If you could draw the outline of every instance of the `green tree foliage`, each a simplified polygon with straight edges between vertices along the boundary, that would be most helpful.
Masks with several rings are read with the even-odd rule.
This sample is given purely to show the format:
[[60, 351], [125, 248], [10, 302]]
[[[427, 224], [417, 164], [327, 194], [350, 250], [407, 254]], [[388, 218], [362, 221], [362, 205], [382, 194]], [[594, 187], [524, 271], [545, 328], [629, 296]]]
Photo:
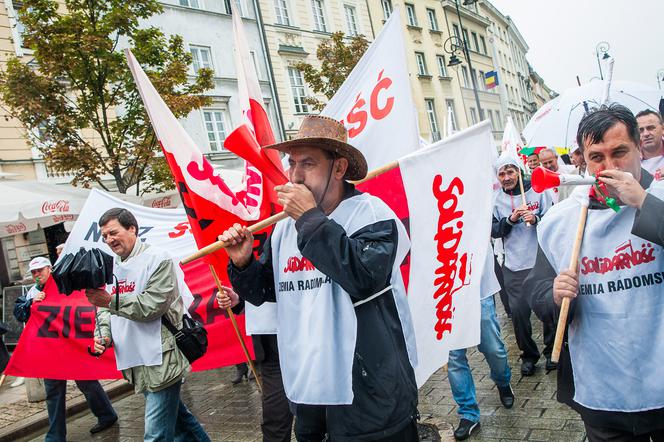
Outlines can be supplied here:
[[17, 118], [35, 139], [50, 169], [75, 175], [72, 184], [89, 185], [94, 182], [106, 189], [102, 179], [106, 176], [112, 176], [119, 191], [124, 193], [135, 184], [140, 191], [172, 189], [173, 183], [163, 157], [156, 155], [161, 150], [120, 47], [128, 45], [163, 98], [177, 117], [185, 116], [192, 110], [208, 104], [210, 99], [202, 94], [213, 86], [212, 70], [202, 68], [192, 81], [188, 76], [188, 67], [192, 60], [180, 36], [166, 37], [158, 28], [138, 26], [151, 16], [162, 12], [162, 6], [155, 0], [66, 0], [62, 3], [54, 0], [24, 0], [18, 16], [25, 28], [23, 46], [33, 51], [34, 63], [26, 63], [15, 57], [9, 59], [4, 71], [0, 73], [0, 95], [11, 117]]
[[[321, 64], [319, 69], [314, 68], [311, 64], [302, 62], [296, 64], [295, 67], [303, 72], [304, 78], [311, 89], [316, 93], [322, 93], [328, 100], [332, 98], [365, 52], [369, 45], [368, 39], [361, 35], [347, 39], [342, 32], [335, 32], [329, 39], [321, 42], [317, 49], [316, 55]], [[305, 101], [317, 110], [322, 110], [326, 104], [314, 97], [306, 97]]]

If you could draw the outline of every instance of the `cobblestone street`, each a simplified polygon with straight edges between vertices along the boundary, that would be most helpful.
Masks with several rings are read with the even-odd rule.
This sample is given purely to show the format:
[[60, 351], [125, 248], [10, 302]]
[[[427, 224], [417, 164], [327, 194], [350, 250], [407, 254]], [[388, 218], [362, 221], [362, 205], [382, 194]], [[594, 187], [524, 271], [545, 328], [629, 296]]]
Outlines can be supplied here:
[[[501, 306], [497, 305], [504, 337], [509, 347], [510, 362], [513, 372], [512, 384], [516, 397], [515, 406], [509, 410], [501, 406], [495, 385], [489, 378], [488, 368], [481, 354], [474, 349], [469, 352], [469, 359], [472, 367], [482, 414], [481, 429], [471, 440], [492, 441], [507, 440], [560, 441], [583, 441], [585, 437], [583, 425], [577, 414], [555, 400], [556, 373], [545, 374], [541, 360], [536, 373], [533, 377], [522, 377], [519, 372], [520, 363], [511, 325]], [[225, 368], [190, 375], [183, 387], [183, 399], [202, 423], [213, 441], [235, 441], [239, 442], [260, 441], [260, 395], [254, 382], [233, 386], [230, 382], [234, 374], [234, 368]], [[142, 441], [144, 401], [142, 396], [132, 394], [113, 403], [120, 416], [119, 425], [95, 436], [91, 436], [88, 429], [95, 424], [95, 418], [88, 412], [68, 419], [68, 441]], [[420, 410], [423, 420], [437, 423], [445, 440], [452, 440], [452, 427], [457, 425], [456, 406], [452, 397], [445, 370], [440, 370], [420, 390]], [[533, 325], [538, 334], [536, 341], [541, 344], [541, 325], [533, 316]], [[41, 441], [44, 435], [33, 436], [24, 440]]]

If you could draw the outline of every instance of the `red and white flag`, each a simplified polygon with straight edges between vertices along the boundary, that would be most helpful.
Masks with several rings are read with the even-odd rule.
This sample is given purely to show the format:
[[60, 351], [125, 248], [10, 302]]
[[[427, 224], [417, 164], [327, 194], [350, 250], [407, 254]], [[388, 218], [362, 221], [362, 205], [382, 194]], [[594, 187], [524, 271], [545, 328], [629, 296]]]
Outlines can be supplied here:
[[382, 30], [334, 96], [323, 110], [322, 114], [343, 122], [348, 130], [348, 141], [363, 153], [371, 171], [415, 151], [420, 146], [416, 109], [413, 103], [407, 67], [408, 66], [402, 31], [402, 24], [399, 10], [395, 10], [385, 24]]
[[399, 165], [408, 201], [411, 240], [410, 277], [408, 300], [414, 325], [419, 365], [415, 369], [418, 386], [422, 385], [430, 376], [447, 362], [448, 351], [480, 344], [480, 285], [490, 234], [492, 210], [492, 159], [493, 140], [489, 123], [485, 121], [400, 160]]
[[521, 155], [519, 153], [524, 147], [521, 137], [513, 122], [512, 117], [508, 115], [505, 126], [501, 146], [501, 156], [507, 156], [515, 160], [521, 169], [525, 171], [525, 158]]

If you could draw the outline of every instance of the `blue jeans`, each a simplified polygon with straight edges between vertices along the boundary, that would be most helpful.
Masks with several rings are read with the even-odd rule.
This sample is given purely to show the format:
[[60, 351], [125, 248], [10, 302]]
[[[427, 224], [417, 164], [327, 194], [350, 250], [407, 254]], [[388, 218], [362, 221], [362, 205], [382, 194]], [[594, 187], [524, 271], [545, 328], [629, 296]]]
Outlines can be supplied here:
[[209, 442], [210, 438], [197, 420], [182, 402], [180, 398], [181, 381], [177, 381], [171, 386], [156, 392], [143, 392], [146, 400], [145, 411], [145, 426], [144, 441], [150, 441], [169, 442], [174, 441]]
[[[49, 429], [45, 437], [45, 442], [64, 442], [66, 439], [66, 391], [67, 381], [61, 380], [44, 379], [47, 406], [49, 422]], [[98, 381], [75, 381], [79, 389], [84, 395], [92, 412], [97, 418], [99, 423], [104, 424], [116, 420], [117, 416], [106, 393], [101, 385]]]
[[[481, 318], [480, 343], [477, 348], [484, 356], [490, 368], [490, 376], [497, 386], [502, 387], [509, 385], [511, 377], [511, 372], [508, 362], [506, 347], [501, 337], [499, 324], [496, 317], [494, 296], [491, 296], [481, 300]], [[448, 377], [453, 396], [458, 406], [458, 416], [474, 422], [480, 422], [480, 412], [476, 397], [475, 387], [466, 355], [466, 349], [457, 350], [450, 351], [448, 363]]]

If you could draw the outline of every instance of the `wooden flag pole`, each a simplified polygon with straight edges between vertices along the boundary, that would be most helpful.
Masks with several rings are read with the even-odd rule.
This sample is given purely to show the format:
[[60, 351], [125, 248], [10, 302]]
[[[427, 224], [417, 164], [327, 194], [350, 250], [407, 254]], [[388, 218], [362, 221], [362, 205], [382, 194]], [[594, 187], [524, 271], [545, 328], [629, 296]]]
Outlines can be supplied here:
[[6, 376], [7, 375], [3, 374], [2, 375], [0, 378], [0, 388], [3, 385], [6, 378]]
[[[262, 384], [254, 365], [243, 338], [236, 321], [235, 315], [231, 308], [227, 308], [226, 311], [234, 329], [237, 337], [241, 345], [246, 358], [248, 364], [255, 378], [257, 384], [262, 395], [263, 392]], [[222, 291], [222, 286], [217, 274], [213, 266], [209, 265], [210, 270], [214, 278], [217, 287], [220, 294]]]
[[[522, 204], [527, 207], [527, 202], [526, 200], [524, 187], [522, 173], [521, 167], [518, 167], [519, 179], [519, 183], [522, 199]], [[526, 222], [526, 226], [530, 227], [531, 225], [530, 223]]]
[[[566, 324], [569, 310], [570, 298], [565, 297], [562, 301], [559, 315], [551, 358], [552, 362], [558, 362], [560, 356]], [[577, 228], [575, 240], [573, 247], [569, 265], [569, 269], [577, 274], [578, 261], [582, 244], [587, 216], [589, 206], [585, 205], [581, 209], [580, 216]]]
[[[180, 265], [185, 265], [193, 261], [215, 252], [225, 247], [226, 245], [224, 241], [217, 241], [200, 249], [196, 252], [180, 261]], [[248, 227], [248, 229], [252, 234], [262, 230], [288, 217], [288, 215], [284, 212], [280, 212]], [[361, 180], [351, 182], [354, 184], [359, 185], [381, 174], [394, 169], [399, 165], [398, 161], [394, 161], [378, 168], [368, 173], [366, 177]]]

